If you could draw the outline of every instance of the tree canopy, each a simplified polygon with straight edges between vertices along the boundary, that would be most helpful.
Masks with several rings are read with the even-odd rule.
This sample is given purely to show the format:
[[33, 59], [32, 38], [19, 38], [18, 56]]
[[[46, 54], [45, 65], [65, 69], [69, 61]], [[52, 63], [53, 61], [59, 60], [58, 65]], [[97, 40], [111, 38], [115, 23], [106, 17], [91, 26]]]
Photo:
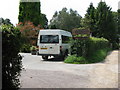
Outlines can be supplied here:
[[56, 11], [53, 16], [51, 20], [50, 21], [50, 28], [57, 28], [66, 30], [71, 32], [73, 30], [71, 29], [77, 28], [81, 26], [80, 23], [81, 18], [83, 18], [77, 13], [78, 12], [71, 9], [69, 11], [67, 8], [63, 8], [62, 10], [58, 12]]

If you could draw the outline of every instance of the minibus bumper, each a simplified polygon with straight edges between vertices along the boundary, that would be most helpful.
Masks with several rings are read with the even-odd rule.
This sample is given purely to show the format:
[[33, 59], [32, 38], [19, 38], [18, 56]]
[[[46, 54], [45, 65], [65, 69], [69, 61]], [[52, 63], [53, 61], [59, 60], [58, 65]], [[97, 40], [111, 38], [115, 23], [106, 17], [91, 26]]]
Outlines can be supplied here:
[[61, 56], [61, 54], [39, 54], [38, 52], [38, 55], [43, 56]]

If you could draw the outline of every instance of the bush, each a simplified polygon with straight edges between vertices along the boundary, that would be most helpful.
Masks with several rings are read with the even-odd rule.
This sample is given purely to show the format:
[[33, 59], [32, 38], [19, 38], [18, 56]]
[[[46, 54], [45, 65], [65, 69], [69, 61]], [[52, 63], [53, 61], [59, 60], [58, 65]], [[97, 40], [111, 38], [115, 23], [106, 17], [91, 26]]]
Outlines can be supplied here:
[[37, 50], [37, 47], [35, 46], [31, 46], [30, 49], [32, 51]]
[[23, 58], [19, 55], [19, 51], [20, 49], [22, 44], [21, 41], [21, 34], [19, 30], [11, 25], [3, 25], [1, 26], [2, 32], [2, 88], [7, 90], [9, 88], [14, 88], [18, 89], [20, 87], [20, 83], [18, 77], [20, 74], [20, 73], [22, 66], [21, 59]]
[[87, 49], [86, 51], [87, 47], [87, 45], [88, 39], [84, 40], [75, 39], [77, 40], [72, 40], [71, 43], [72, 47], [71, 48], [72, 55], [75, 54], [78, 56], [86, 56]]
[[112, 50], [109, 48], [104, 48], [106, 49], [101, 49], [96, 51], [95, 53], [94, 51], [90, 57], [87, 57], [87, 61], [90, 63], [94, 63], [99, 62], [104, 60], [107, 55], [108, 51]]
[[64, 61], [65, 63], [78, 64], [83, 64], [87, 63], [84, 57], [78, 57], [75, 55], [70, 55], [72, 56], [68, 56]]
[[87, 57], [91, 55], [93, 53], [91, 52], [96, 52], [97, 50], [106, 48], [110, 47], [109, 42], [109, 41], [103, 38], [99, 38], [91, 37], [90, 38], [82, 40], [78, 39], [74, 40], [71, 42], [72, 44], [73, 45], [71, 51], [72, 49], [72, 54], [77, 54], [77, 56], [82, 56]]
[[20, 29], [20, 31], [24, 37], [25, 39], [25, 43], [29, 43], [31, 45], [36, 45], [37, 43], [38, 34], [40, 29], [41, 29], [41, 25], [36, 26], [32, 23], [34, 22], [27, 21], [23, 23], [22, 22], [18, 22], [20, 23], [16, 26]]
[[31, 50], [30, 49], [31, 45], [26, 43], [24, 44], [23, 44], [20, 50], [22, 52], [26, 53], [30, 53]]
[[97, 50], [97, 51], [92, 53], [90, 57], [81, 57], [83, 56], [79, 57], [81, 56], [72, 55], [67, 57], [64, 61], [65, 63], [78, 64], [82, 64], [95, 63], [103, 61], [107, 55], [108, 51], [112, 50], [110, 48], [106, 48], [104, 49]]
[[[104, 38], [100, 38], [90, 37], [89, 42], [88, 40], [86, 47], [87, 45], [86, 49], [87, 48], [86, 50], [87, 54], [86, 55], [87, 57], [92, 56], [90, 55], [98, 50], [108, 48], [110, 48], [110, 45], [108, 40]], [[93, 53], [91, 53], [91, 52], [92, 52]]]
[[110, 51], [109, 47], [110, 49], [110, 46], [109, 41], [107, 39], [101, 38], [89, 37], [91, 38], [80, 40], [82, 39], [76, 39], [71, 41], [72, 46], [73, 45], [71, 49], [72, 51], [72, 56], [69, 56], [65, 61], [65, 63], [75, 63], [73, 64], [77, 63], [75, 64], [80, 63], [78, 64], [83, 63], [93, 63], [103, 61], [106, 56], [108, 51]]

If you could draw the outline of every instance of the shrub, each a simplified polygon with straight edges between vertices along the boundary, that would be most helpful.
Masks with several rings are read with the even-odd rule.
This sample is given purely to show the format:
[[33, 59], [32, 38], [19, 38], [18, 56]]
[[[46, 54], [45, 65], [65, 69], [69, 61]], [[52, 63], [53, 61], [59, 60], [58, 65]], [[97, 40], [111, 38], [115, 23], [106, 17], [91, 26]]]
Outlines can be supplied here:
[[36, 45], [37, 43], [37, 39], [40, 28], [41, 30], [41, 25], [36, 26], [32, 23], [34, 22], [26, 21], [25, 23], [19, 22], [19, 24], [17, 24], [17, 26], [20, 30], [20, 31], [24, 37], [26, 41], [25, 42], [29, 43], [31, 45]]
[[78, 64], [82, 64], [87, 63], [84, 57], [78, 57], [75, 55], [70, 55], [72, 56], [68, 56], [64, 61], [65, 63]]
[[11, 25], [3, 25], [1, 26], [2, 32], [2, 88], [7, 90], [7, 88], [17, 88], [15, 89], [19, 88], [20, 84], [18, 77], [20, 74], [20, 70], [21, 72], [22, 65], [21, 61], [22, 57], [18, 54], [22, 44], [21, 41], [21, 37], [22, 39], [20, 31], [18, 29]]
[[72, 47], [71, 48], [72, 54], [77, 54], [77, 56], [86, 56], [87, 49], [86, 51], [87, 47], [87, 45], [88, 39], [84, 40], [75, 39], [77, 40], [72, 40], [71, 43]]
[[98, 50], [97, 51], [92, 53], [91, 56], [87, 57], [81, 57], [83, 56], [79, 57], [81, 56], [72, 55], [67, 57], [64, 61], [65, 63], [78, 64], [82, 64], [95, 63], [103, 61], [107, 55], [108, 51], [112, 50], [110, 48], [107, 48]]
[[31, 51], [36, 50], [37, 50], [36, 46], [31, 46], [30, 49]]
[[107, 39], [101, 38], [89, 37], [91, 38], [81, 40], [79, 39], [74, 40], [70, 43], [73, 45], [72, 48], [72, 54], [77, 54], [77, 56], [82, 56], [87, 57], [91, 55], [92, 53], [97, 51], [97, 50], [105, 48], [110, 47], [109, 42]]
[[31, 45], [27, 43], [25, 44], [23, 44], [20, 50], [22, 52], [26, 53], [30, 53], [31, 50], [30, 49]]
[[106, 57], [108, 50], [109, 52], [110, 45], [108, 40], [103, 38], [99, 38], [91, 37], [86, 39], [80, 40], [82, 39], [76, 39], [71, 41], [72, 46], [71, 48], [72, 52], [72, 56], [69, 56], [65, 61], [65, 63], [77, 63], [75, 64], [80, 63], [93, 63], [102, 61]]
[[[104, 38], [100, 38], [90, 37], [90, 38], [86, 44], [88, 45], [86, 45], [87, 47], [86, 51], [87, 50], [86, 52], [88, 53], [86, 55], [87, 57], [92, 56], [90, 55], [98, 50], [108, 48], [110, 47], [109, 42], [108, 40]], [[92, 52], [92, 53], [91, 54], [91, 52]]]
[[108, 51], [112, 50], [109, 48], [104, 48], [106, 49], [102, 49], [95, 51], [97, 52], [93, 52], [91, 56], [87, 57], [87, 61], [90, 63], [94, 63], [99, 62], [104, 60], [107, 55]]

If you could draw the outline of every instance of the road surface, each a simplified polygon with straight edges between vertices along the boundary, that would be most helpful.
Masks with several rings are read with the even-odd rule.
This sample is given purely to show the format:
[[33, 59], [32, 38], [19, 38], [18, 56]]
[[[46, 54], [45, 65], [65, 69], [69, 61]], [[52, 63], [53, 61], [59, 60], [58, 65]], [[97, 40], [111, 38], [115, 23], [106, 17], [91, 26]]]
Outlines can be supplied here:
[[44, 60], [42, 60], [41, 56], [33, 55], [32, 55], [29, 53], [20, 53], [23, 57], [22, 61], [23, 63], [23, 72], [22, 70], [20, 79], [21, 83], [21, 87], [24, 88], [118, 88], [118, 51], [116, 50], [109, 53], [104, 62], [97, 63], [91, 64], [67, 64], [65, 63], [61, 60], [49, 58], [49, 60], [48, 61]]

